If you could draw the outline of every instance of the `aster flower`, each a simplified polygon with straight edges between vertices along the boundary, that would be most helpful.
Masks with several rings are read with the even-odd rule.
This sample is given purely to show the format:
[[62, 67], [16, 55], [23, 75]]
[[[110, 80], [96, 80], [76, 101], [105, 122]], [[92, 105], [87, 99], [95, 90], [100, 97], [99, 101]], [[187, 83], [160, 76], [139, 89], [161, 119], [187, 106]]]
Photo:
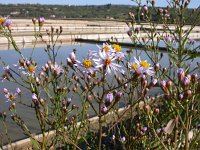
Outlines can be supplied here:
[[16, 99], [18, 95], [17, 91], [16, 93], [8, 92], [6, 95], [5, 93], [5, 97], [9, 100], [6, 102], [11, 101], [12, 101], [16, 100]]
[[147, 74], [151, 76], [155, 75], [154, 74], [154, 71], [151, 70], [154, 68], [150, 67], [150, 64], [145, 60], [141, 61], [140, 58], [138, 59], [135, 57], [134, 56], [135, 63], [130, 63], [129, 61], [128, 66], [131, 70], [133, 70], [138, 74]]
[[10, 27], [12, 23], [12, 21], [8, 18], [10, 17], [6, 17], [5, 23], [3, 24], [7, 27]]
[[55, 64], [51, 64], [51, 67], [50, 65], [52, 72], [53, 70], [53, 74], [54, 73], [57, 75], [62, 75], [60, 74], [64, 73], [64, 69], [56, 63]]
[[100, 68], [104, 67], [106, 69], [106, 73], [112, 74], [110, 73], [114, 72], [116, 74], [117, 71], [122, 72], [121, 66], [115, 63], [112, 62], [117, 58], [113, 55], [115, 54], [109, 53], [104, 52], [106, 51], [99, 51], [99, 57], [101, 58], [97, 59], [93, 59], [96, 64], [97, 64], [96, 68]]
[[113, 47], [112, 52], [115, 53], [115, 57], [116, 57], [121, 60], [124, 56], [125, 56], [123, 52], [121, 52], [121, 46], [117, 44], [113, 44], [112, 47], [112, 49]]
[[103, 45], [101, 49], [103, 49], [101, 50], [107, 53], [112, 51], [112, 46], [107, 43], [103, 43]]
[[94, 64], [93, 57], [96, 56], [96, 52], [92, 51], [88, 51], [88, 54], [86, 58], [84, 58], [82, 62], [81, 62], [77, 60], [76, 59], [76, 64], [77, 62], [78, 66], [80, 66], [86, 71], [83, 71], [89, 73], [93, 74], [96, 69], [93, 64]]

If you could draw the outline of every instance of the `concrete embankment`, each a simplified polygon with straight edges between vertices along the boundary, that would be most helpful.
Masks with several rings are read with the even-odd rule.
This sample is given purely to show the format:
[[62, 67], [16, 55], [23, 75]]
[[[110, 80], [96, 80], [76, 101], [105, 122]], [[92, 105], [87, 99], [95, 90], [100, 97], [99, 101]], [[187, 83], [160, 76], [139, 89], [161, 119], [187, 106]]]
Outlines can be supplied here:
[[[76, 39], [86, 39], [91, 40], [91, 39], [100, 41], [112, 39], [117, 40], [128, 42], [132, 42], [127, 34], [127, 32], [129, 29], [126, 23], [125, 22], [111, 21], [113, 20], [108, 21], [88, 20], [46, 20], [43, 27], [42, 28], [41, 33], [43, 33], [43, 36], [44, 40], [48, 40], [48, 36], [45, 35], [46, 30], [50, 30], [51, 26], [54, 27], [55, 30], [61, 26], [62, 26], [63, 30], [62, 34], [59, 38], [59, 41], [66, 42], [74, 41]], [[24, 43], [33, 43], [35, 40], [34, 33], [34, 29], [33, 25], [32, 20], [24, 19], [12, 19], [13, 24], [12, 27], [12, 34], [17, 44]], [[150, 25], [146, 24], [142, 24], [142, 26], [144, 30], [140, 31], [139, 34], [136, 35], [138, 39], [148, 37], [148, 35], [152, 27]], [[196, 39], [200, 39], [200, 27], [196, 26], [191, 32], [191, 33], [188, 37]], [[158, 36], [162, 35], [162, 34], [164, 27], [161, 23], [155, 27], [157, 35], [154, 37]], [[4, 37], [0, 37], [0, 45], [3, 44], [7, 44], [10, 42]], [[175, 26], [170, 24], [169, 28], [173, 31], [175, 31]], [[183, 28], [185, 32], [186, 31], [190, 29], [190, 26], [186, 26]], [[135, 27], [141, 27], [141, 25], [135, 25]]]
[[[65, 42], [72, 41], [76, 38], [97, 39], [102, 39], [100, 38], [108, 39], [112, 37], [117, 38], [128, 38], [128, 35], [125, 34], [128, 29], [127, 25], [123, 22], [109, 21], [88, 21], [80, 20], [82, 21], [76, 20], [46, 20], [44, 25], [42, 28], [41, 33], [43, 33], [43, 38], [48, 41], [48, 36], [44, 36], [47, 34], [45, 34], [46, 30], [50, 30], [51, 26], [55, 28], [54, 32], [57, 28], [59, 29], [61, 25], [63, 29], [62, 35], [59, 38], [60, 41]], [[31, 20], [21, 19], [13, 19], [12, 32], [12, 34], [16, 43], [31, 43], [35, 41], [34, 32], [34, 28], [33, 24]], [[0, 37], [0, 44], [6, 44], [10, 42], [4, 37]]]

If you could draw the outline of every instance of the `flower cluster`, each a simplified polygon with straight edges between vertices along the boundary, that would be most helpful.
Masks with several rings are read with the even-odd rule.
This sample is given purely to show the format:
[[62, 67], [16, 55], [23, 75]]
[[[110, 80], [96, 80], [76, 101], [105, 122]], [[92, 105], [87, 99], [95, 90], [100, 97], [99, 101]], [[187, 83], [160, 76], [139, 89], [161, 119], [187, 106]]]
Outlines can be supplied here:
[[106, 43], [106, 45], [104, 42], [103, 47], [99, 47], [98, 46], [99, 50], [98, 52], [93, 51], [89, 51], [87, 57], [85, 58], [81, 61], [77, 60], [74, 52], [70, 53], [69, 57], [67, 58], [67, 62], [70, 66], [75, 65], [84, 69], [84, 72], [91, 73], [93, 74], [95, 71], [104, 69], [105, 70], [105, 74], [110, 74], [115, 73], [116, 75], [118, 71], [119, 72], [123, 73], [123, 70], [121, 66], [117, 63], [115, 62], [118, 61], [118, 62], [124, 57], [124, 53], [122, 52], [121, 51], [121, 46], [120, 46], [116, 44], [111, 45]]
[[138, 60], [135, 56], [134, 58], [134, 63], [132, 62], [128, 62], [128, 67], [129, 65], [130, 70], [135, 71], [137, 75], [144, 74], [148, 74], [149, 76], [153, 76], [154, 74], [153, 67], [150, 67], [150, 64], [146, 61], [148, 60], [142, 60], [141, 61], [140, 56]]
[[174, 91], [173, 87], [174, 85], [172, 81], [171, 80], [165, 81], [164, 80], [160, 82], [161, 88], [165, 94], [166, 98], [168, 98], [168, 99], [172, 97], [173, 96], [177, 97], [180, 100], [189, 98], [192, 94], [192, 92], [195, 92], [195, 88], [193, 86], [199, 82], [197, 82], [198, 80], [198, 75], [196, 73], [191, 75], [190, 74], [186, 74], [186, 73], [183, 68], [179, 68], [177, 71], [177, 73], [178, 83], [180, 84], [180, 88], [178, 92], [180, 94], [176, 95], [174, 92], [175, 95], [171, 95], [173, 94], [173, 89]]
[[37, 22], [38, 21], [39, 28], [40, 27], [42, 27], [45, 21], [44, 17], [41, 17], [37, 19], [35, 18], [32, 19], [33, 24], [35, 25]]

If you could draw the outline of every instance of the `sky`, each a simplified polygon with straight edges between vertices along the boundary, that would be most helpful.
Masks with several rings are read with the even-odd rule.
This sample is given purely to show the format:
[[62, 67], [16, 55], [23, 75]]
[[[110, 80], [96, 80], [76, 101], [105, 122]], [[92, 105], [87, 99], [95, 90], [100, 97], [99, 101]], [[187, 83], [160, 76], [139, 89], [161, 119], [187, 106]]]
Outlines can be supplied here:
[[[132, 5], [136, 4], [134, 3], [130, 0], [0, 0], [0, 3], [3, 4], [10, 4], [25, 3], [29, 3], [50, 4], [68, 5], [95, 5], [112, 4], [121, 4], [128, 5]], [[196, 7], [200, 6], [200, 0], [191, 0], [190, 8], [198, 8]], [[166, 6], [167, 4], [166, 0], [155, 0], [156, 2], [156, 6]], [[142, 0], [143, 4], [147, 1], [146, 0]]]

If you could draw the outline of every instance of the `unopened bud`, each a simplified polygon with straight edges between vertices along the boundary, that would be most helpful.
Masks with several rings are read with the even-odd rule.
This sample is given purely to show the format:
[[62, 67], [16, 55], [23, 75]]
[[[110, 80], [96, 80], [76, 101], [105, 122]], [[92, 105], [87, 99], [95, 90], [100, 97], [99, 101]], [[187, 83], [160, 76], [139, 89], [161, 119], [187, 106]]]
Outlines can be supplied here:
[[145, 104], [144, 109], [146, 113], [150, 113], [151, 109], [150, 105], [146, 105]]
[[196, 83], [198, 78], [198, 75], [197, 74], [193, 74], [192, 73], [191, 78], [192, 83]]
[[159, 108], [155, 108], [154, 111], [155, 114], [159, 114], [160, 110]]
[[115, 100], [118, 101], [120, 100], [123, 94], [122, 92], [117, 92], [115, 95]]
[[166, 83], [166, 87], [170, 90], [172, 88], [173, 84], [174, 83], [170, 80], [169, 79]]
[[4, 94], [8, 94], [9, 92], [7, 88], [5, 88], [3, 89], [4, 93]]
[[108, 110], [106, 106], [103, 106], [101, 109], [101, 113], [104, 114], [106, 114]]
[[36, 24], [37, 20], [36, 18], [32, 18], [32, 21], [34, 25]]
[[192, 95], [192, 91], [190, 90], [186, 90], [184, 93], [184, 98], [187, 99], [188, 98]]
[[114, 98], [113, 93], [109, 93], [106, 95], [105, 104], [107, 106], [109, 106], [112, 102]]

